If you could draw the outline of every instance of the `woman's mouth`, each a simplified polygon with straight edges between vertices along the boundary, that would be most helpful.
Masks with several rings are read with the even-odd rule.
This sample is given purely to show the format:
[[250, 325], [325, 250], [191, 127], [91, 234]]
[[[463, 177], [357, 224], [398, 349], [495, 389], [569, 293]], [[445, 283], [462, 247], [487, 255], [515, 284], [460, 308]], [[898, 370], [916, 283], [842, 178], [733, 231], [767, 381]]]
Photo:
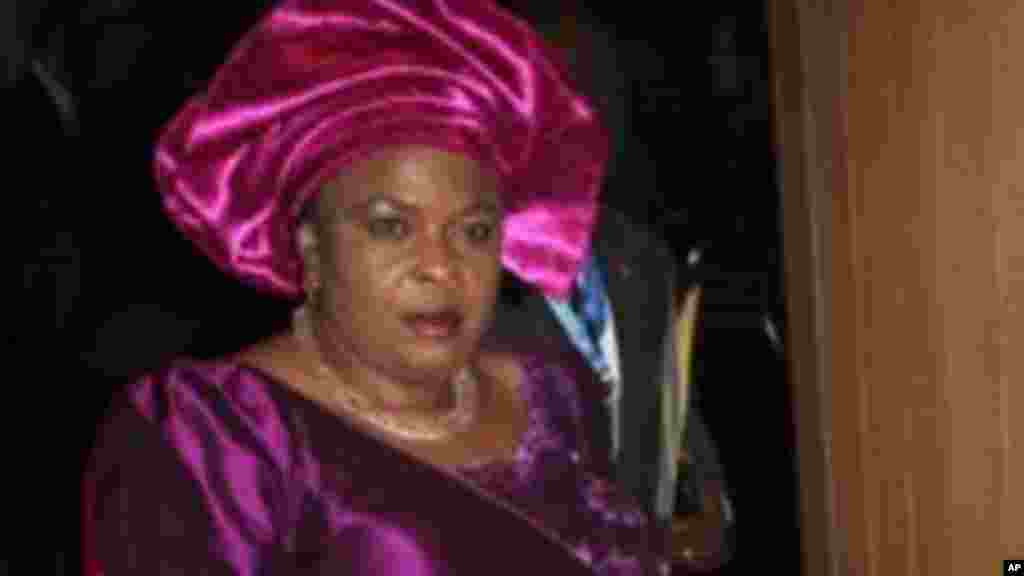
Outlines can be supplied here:
[[454, 310], [445, 310], [436, 312], [408, 314], [403, 317], [403, 321], [418, 337], [432, 339], [448, 339], [453, 337], [457, 334], [462, 323], [462, 315]]

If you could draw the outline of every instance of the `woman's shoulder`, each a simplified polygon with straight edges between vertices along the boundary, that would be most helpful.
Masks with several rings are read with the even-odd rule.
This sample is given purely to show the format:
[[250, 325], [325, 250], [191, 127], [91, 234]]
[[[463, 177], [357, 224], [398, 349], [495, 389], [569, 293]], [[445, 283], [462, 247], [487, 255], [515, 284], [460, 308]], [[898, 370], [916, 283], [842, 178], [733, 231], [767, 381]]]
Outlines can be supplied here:
[[287, 396], [278, 392], [273, 375], [245, 361], [245, 356], [237, 353], [210, 358], [183, 355], [172, 358], [134, 378], [116, 390], [109, 402], [99, 428], [100, 435], [121, 434], [118, 430], [125, 427], [151, 427], [170, 440], [177, 434], [189, 431], [203, 438], [224, 438], [222, 432], [237, 432], [245, 435], [260, 434], [266, 427], [279, 428], [274, 422], [287, 420]]
[[557, 378], [575, 382], [587, 379], [592, 371], [579, 354], [566, 339], [558, 339], [501, 334], [489, 338], [482, 348], [482, 355], [494, 356], [498, 362], [507, 366], [516, 366], [527, 377]]
[[477, 368], [488, 380], [497, 384], [502, 390], [511, 392], [520, 390], [524, 383], [525, 377], [525, 358], [515, 352], [504, 350], [482, 350], [478, 357]]
[[289, 450], [281, 450], [281, 446], [291, 446], [295, 428], [287, 396], [277, 393], [272, 380], [268, 375], [243, 363], [234, 355], [215, 358], [178, 357], [136, 379], [114, 395], [98, 428], [91, 458], [99, 470], [145, 465], [152, 460], [174, 460], [188, 475], [202, 479], [222, 465], [226, 471], [232, 461], [261, 462], [259, 469], [288, 470], [293, 456]]
[[172, 396], [179, 397], [189, 392], [208, 397], [210, 392], [226, 390], [231, 382], [238, 380], [244, 367], [233, 355], [213, 358], [202, 358], [184, 355], [172, 358], [134, 378], [124, 387], [122, 397], [126, 397], [136, 404], [142, 401], [143, 396]]
[[482, 350], [479, 356], [479, 369], [488, 376], [508, 390], [521, 390], [523, 386], [528, 386], [538, 381], [563, 380], [571, 380], [572, 365], [563, 358], [549, 350], [532, 350], [520, 347], [489, 347]]
[[530, 412], [536, 415], [544, 415], [541, 419], [564, 431], [572, 429], [575, 421], [582, 417], [583, 390], [587, 389], [591, 372], [586, 367], [574, 362], [570, 355], [560, 354], [553, 350], [504, 349], [499, 352], [489, 351], [481, 355], [481, 369], [500, 375], [496, 379], [505, 386], [513, 388], [525, 402]]
[[190, 355], [175, 356], [152, 368], [132, 380], [126, 388], [132, 393], [144, 388], [156, 388], [171, 389], [187, 387], [223, 390], [228, 386], [240, 380], [258, 383], [274, 380], [277, 372], [275, 356], [280, 354], [281, 345], [279, 339], [273, 338], [250, 345], [234, 352], [213, 357], [202, 357]]

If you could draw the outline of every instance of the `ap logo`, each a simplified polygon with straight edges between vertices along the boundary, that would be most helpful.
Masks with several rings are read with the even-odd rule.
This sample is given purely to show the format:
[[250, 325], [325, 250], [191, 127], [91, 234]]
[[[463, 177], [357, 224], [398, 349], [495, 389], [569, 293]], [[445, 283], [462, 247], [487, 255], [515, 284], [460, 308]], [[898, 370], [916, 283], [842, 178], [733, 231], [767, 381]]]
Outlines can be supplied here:
[[1018, 561], [1013, 560], [1009, 561], [1004, 561], [1004, 576], [1012, 575], [1017, 576], [1024, 576], [1024, 561]]

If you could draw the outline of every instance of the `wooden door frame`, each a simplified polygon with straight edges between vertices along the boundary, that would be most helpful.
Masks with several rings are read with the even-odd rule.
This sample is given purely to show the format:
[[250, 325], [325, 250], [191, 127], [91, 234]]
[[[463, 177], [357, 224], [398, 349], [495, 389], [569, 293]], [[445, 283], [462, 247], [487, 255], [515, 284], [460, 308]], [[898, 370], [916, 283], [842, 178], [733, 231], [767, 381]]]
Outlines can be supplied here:
[[846, 185], [845, 158], [846, 26], [847, 0], [777, 0], [768, 2], [768, 17], [771, 34], [771, 70], [776, 152], [779, 163], [779, 186], [782, 204], [783, 260], [787, 312], [788, 374], [794, 400], [803, 572], [806, 576], [843, 576], [846, 563], [835, 503], [835, 479], [833, 475], [830, 370], [831, 322], [830, 309], [832, 197]]

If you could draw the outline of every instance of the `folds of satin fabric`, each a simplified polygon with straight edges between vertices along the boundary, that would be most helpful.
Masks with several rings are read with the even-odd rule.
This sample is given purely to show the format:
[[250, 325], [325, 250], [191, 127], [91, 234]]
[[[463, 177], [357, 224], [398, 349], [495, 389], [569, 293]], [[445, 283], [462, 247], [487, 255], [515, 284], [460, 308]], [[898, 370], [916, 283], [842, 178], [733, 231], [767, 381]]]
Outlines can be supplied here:
[[155, 174], [167, 213], [180, 230], [222, 269], [252, 286], [288, 297], [301, 295], [301, 264], [294, 246], [295, 215], [329, 178], [357, 158], [388, 146], [430, 146], [468, 155], [496, 169], [501, 176], [505, 213], [502, 258], [506, 268], [547, 292], [564, 296], [580, 262], [587, 254], [607, 152], [607, 137], [592, 107], [569, 86], [555, 53], [529, 29], [489, 2], [464, 0], [399, 2], [380, 0], [299, 1], [280, 2], [239, 44], [205, 90], [191, 99], [161, 132], [155, 151]]
[[252, 576], [258, 574], [434, 575], [497, 574], [654, 574], [660, 562], [645, 517], [613, 485], [584, 471], [571, 429], [579, 414], [570, 388], [551, 371], [534, 366], [528, 392], [532, 422], [515, 461], [448, 473], [419, 461], [353, 429], [257, 371], [221, 362], [200, 366], [181, 366], [142, 380], [117, 404], [104, 430], [94, 466], [96, 553], [105, 575], [140, 574], [223, 574]]

